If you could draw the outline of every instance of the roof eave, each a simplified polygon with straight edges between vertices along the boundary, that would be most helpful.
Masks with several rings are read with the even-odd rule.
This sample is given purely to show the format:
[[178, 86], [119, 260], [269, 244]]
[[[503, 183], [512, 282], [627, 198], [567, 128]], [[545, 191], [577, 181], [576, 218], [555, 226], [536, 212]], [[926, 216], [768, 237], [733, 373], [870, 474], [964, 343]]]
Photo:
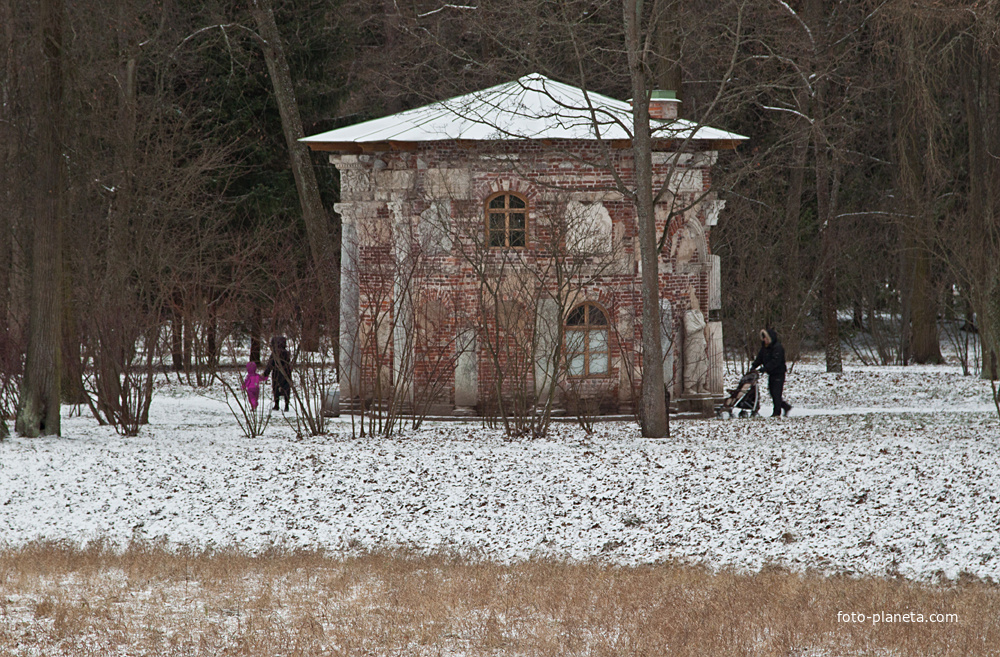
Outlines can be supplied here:
[[[388, 140], [364, 142], [360, 141], [346, 142], [329, 142], [300, 140], [308, 145], [311, 150], [319, 152], [367, 153], [372, 152], [414, 151], [423, 145], [448, 143], [463, 148], [473, 148], [477, 145], [497, 142], [536, 141], [552, 146], [561, 141], [582, 141], [574, 139], [567, 140], [547, 138], [537, 139], [528, 139], [491, 140], [474, 140], [452, 139], [429, 141], [404, 141]], [[711, 150], [734, 150], [747, 138], [734, 135], [730, 139], [693, 139], [688, 146], [708, 145]], [[653, 139], [652, 150], [659, 152], [673, 150], [679, 140], [673, 139]], [[623, 149], [631, 148], [631, 139], [609, 139], [604, 142], [612, 148]]]

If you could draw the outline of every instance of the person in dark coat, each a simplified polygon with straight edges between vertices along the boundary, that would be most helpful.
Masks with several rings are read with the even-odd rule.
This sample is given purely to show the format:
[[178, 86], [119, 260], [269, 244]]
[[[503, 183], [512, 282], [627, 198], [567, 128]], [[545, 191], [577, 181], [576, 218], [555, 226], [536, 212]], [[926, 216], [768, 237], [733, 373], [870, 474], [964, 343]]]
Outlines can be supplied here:
[[772, 329], [762, 329], [761, 334], [761, 348], [751, 367], [751, 372], [761, 367], [768, 375], [768, 388], [773, 401], [773, 410], [772, 417], [780, 416], [782, 412], [787, 416], [792, 407], [782, 397], [785, 378], [787, 370], [784, 349], [779, 340], [776, 332]]
[[273, 373], [272, 384], [274, 403], [274, 410], [279, 410], [279, 401], [282, 396], [285, 400], [284, 412], [289, 410], [291, 384], [291, 356], [287, 347], [287, 340], [285, 336], [275, 336], [270, 340], [271, 356], [261, 377], [266, 378]]

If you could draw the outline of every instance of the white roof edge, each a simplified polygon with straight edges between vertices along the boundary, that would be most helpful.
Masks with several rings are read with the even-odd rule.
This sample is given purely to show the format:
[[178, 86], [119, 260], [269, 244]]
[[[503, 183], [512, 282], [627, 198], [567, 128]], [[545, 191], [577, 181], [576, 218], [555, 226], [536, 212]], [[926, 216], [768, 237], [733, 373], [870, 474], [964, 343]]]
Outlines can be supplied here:
[[[534, 73], [513, 81], [409, 110], [305, 137], [299, 140], [306, 143], [366, 143], [391, 141], [410, 142], [428, 142], [458, 140], [489, 141], [517, 139], [594, 140], [598, 135], [607, 140], [630, 140], [631, 107], [628, 103], [594, 92], [588, 92]], [[653, 119], [653, 138], [719, 141], [746, 141], [745, 136], [682, 119], [659, 121]]]

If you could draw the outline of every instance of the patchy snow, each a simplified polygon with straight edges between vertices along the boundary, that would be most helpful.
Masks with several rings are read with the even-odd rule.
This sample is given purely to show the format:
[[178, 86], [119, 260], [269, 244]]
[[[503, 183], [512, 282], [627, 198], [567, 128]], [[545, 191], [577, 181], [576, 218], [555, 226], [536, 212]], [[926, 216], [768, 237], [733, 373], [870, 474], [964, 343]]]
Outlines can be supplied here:
[[879, 575], [896, 574], [919, 580], [968, 575], [1000, 579], [1000, 430], [987, 381], [961, 376], [957, 367], [845, 368], [844, 374], [826, 374], [818, 364], [799, 363], [785, 386], [793, 417], [673, 422], [670, 440], [642, 439], [634, 423], [602, 422], [589, 438], [574, 424], [558, 424], [548, 440], [510, 441], [475, 422], [434, 423], [391, 439], [352, 439], [350, 418], [334, 419], [332, 435], [301, 439], [277, 413], [263, 438], [244, 439], [218, 391], [204, 395], [174, 384], [161, 386], [153, 402], [150, 425], [136, 438], [123, 438], [86, 416], [64, 416], [63, 438], [11, 439], [0, 443], [0, 541], [14, 547], [36, 539], [82, 541], [101, 538], [122, 546], [133, 539], [165, 541], [168, 545], [236, 546], [253, 551], [275, 545], [348, 551], [397, 547], [455, 551], [507, 561], [543, 556], [577, 559], [601, 558], [626, 565], [677, 559], [754, 570], [772, 563], [792, 568]]

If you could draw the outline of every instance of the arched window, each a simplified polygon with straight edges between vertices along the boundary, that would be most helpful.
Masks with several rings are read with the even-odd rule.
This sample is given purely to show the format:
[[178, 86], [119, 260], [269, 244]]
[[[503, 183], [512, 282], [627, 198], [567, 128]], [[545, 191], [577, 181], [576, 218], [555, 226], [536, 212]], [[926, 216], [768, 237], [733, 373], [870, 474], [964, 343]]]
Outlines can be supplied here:
[[568, 375], [572, 377], [601, 376], [609, 374], [610, 370], [609, 345], [609, 324], [606, 314], [595, 304], [588, 302], [575, 307], [567, 316], [565, 326], [565, 340]]
[[526, 247], [527, 229], [527, 203], [524, 198], [516, 194], [503, 192], [492, 196], [487, 200], [486, 207], [487, 236], [489, 247], [494, 248], [522, 248]]

